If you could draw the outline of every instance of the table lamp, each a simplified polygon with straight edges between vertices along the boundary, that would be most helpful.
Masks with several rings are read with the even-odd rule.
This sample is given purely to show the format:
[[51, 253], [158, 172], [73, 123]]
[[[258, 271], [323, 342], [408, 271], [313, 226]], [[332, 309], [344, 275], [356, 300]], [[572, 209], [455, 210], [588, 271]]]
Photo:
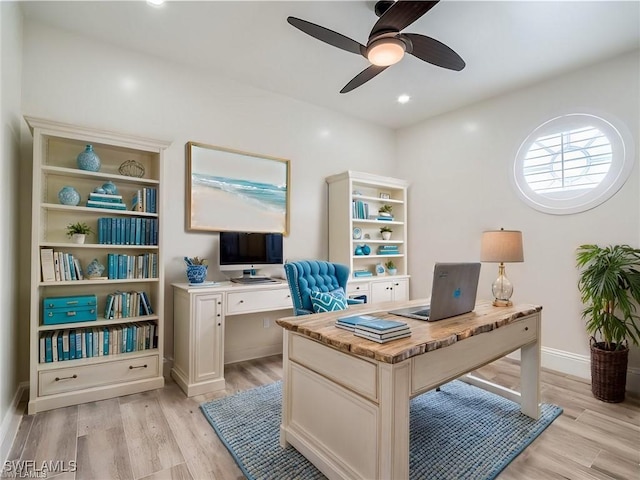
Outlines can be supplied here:
[[498, 278], [492, 283], [492, 292], [494, 296], [493, 306], [512, 306], [511, 298], [513, 291], [513, 286], [505, 274], [505, 262], [524, 262], [523, 254], [522, 231], [506, 230], [501, 228], [500, 230], [483, 232], [481, 244], [481, 261], [499, 263], [499, 269]]

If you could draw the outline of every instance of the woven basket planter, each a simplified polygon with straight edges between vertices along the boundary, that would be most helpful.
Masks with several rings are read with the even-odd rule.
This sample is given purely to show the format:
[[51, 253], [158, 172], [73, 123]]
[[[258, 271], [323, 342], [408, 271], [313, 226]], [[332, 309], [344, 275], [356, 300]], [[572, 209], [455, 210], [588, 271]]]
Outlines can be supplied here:
[[621, 350], [612, 351], [604, 350], [604, 343], [591, 341], [591, 369], [592, 391], [593, 395], [598, 399], [610, 403], [618, 403], [624, 401], [625, 397], [626, 383], [626, 376], [628, 361], [628, 346]]

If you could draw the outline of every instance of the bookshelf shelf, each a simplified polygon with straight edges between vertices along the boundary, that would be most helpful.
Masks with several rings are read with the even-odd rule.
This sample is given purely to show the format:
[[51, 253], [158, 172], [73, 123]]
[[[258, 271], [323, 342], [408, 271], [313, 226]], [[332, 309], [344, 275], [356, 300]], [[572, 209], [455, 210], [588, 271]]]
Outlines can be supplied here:
[[113, 319], [106, 319], [103, 317], [98, 316], [98, 320], [89, 322], [82, 322], [80, 327], [78, 327], [78, 323], [72, 323], [53, 325], [41, 325], [37, 328], [40, 332], [47, 331], [51, 331], [65, 329], [90, 328], [136, 322], [150, 321], [159, 319], [158, 315], [147, 315], [145, 316], [141, 316]]
[[137, 177], [133, 177], [116, 174], [106, 174], [98, 172], [91, 172], [74, 168], [42, 166], [42, 175], [61, 176], [67, 178], [77, 178], [94, 179], [97, 181], [103, 181], [107, 180], [116, 181], [120, 183], [129, 183], [135, 185], [140, 185], [155, 186], [159, 185], [159, 181], [154, 179], [149, 179]]
[[[162, 374], [164, 332], [164, 277], [162, 231], [162, 161], [168, 142], [66, 124], [48, 120], [25, 117], [33, 135], [32, 217], [30, 311], [30, 392], [28, 414], [51, 409], [159, 388], [165, 383]], [[95, 258], [105, 266], [110, 253], [122, 255], [146, 275], [155, 264], [154, 278], [132, 278], [89, 280], [72, 280]], [[133, 224], [140, 223], [150, 245], [97, 244], [98, 218], [112, 217], [135, 233]], [[59, 348], [66, 353], [75, 338], [96, 338], [104, 331], [115, 331], [121, 343], [105, 344], [104, 349], [112, 349], [110, 354], [90, 351], [88, 342], [76, 350], [76, 359], [55, 361], [42, 346], [47, 339], [62, 337]], [[87, 314], [74, 302], [79, 298], [95, 297], [93, 306], [84, 307], [97, 319], [79, 322], [43, 325], [43, 299], [54, 299], [63, 305], [62, 318], [66, 322], [66, 315]], [[136, 313], [141, 313], [138, 292], [145, 292], [154, 314], [111, 319], [104, 318], [106, 302], [116, 291], [132, 292], [122, 310], [129, 308]], [[89, 195], [107, 182], [113, 182], [127, 210], [86, 207]], [[100, 160], [100, 170], [96, 172], [77, 169], [76, 157], [88, 144], [92, 145]], [[156, 194], [156, 214], [132, 210], [132, 198], [145, 189]], [[86, 223], [93, 231], [84, 244], [72, 243], [66, 235], [67, 225], [78, 222]], [[55, 281], [50, 281], [51, 270], [42, 265], [41, 258], [47, 258], [46, 265], [50, 267], [51, 249], [59, 265], [68, 263], [70, 269], [74, 268], [73, 258], [81, 264], [74, 274], [59, 267]], [[64, 186], [73, 186], [80, 195], [80, 203], [76, 206], [59, 204], [58, 193]], [[121, 175], [118, 168], [130, 159], [144, 167], [143, 178]], [[152, 341], [151, 348], [144, 348], [142, 332]], [[152, 237], [151, 232], [157, 232], [157, 245]], [[133, 217], [142, 219], [139, 223], [128, 219]]]

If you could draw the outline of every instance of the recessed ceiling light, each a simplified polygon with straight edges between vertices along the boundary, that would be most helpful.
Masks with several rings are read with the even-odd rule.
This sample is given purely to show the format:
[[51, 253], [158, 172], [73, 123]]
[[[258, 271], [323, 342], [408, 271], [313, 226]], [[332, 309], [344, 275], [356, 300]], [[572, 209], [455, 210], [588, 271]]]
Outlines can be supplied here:
[[398, 103], [404, 104], [408, 102], [409, 102], [410, 98], [411, 98], [410, 96], [406, 94], [401, 94], [397, 99]]
[[147, 0], [147, 4], [148, 4], [155, 7], [161, 6], [164, 2], [166, 0]]

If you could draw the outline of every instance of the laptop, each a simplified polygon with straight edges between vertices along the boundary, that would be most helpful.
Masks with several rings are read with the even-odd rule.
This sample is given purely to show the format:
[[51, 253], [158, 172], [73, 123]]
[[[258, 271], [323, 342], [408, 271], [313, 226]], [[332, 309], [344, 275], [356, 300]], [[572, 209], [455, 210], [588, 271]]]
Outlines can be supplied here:
[[389, 313], [410, 318], [427, 321], [436, 321], [471, 312], [475, 306], [481, 263], [436, 263], [434, 269], [430, 305], [415, 306], [394, 310]]

